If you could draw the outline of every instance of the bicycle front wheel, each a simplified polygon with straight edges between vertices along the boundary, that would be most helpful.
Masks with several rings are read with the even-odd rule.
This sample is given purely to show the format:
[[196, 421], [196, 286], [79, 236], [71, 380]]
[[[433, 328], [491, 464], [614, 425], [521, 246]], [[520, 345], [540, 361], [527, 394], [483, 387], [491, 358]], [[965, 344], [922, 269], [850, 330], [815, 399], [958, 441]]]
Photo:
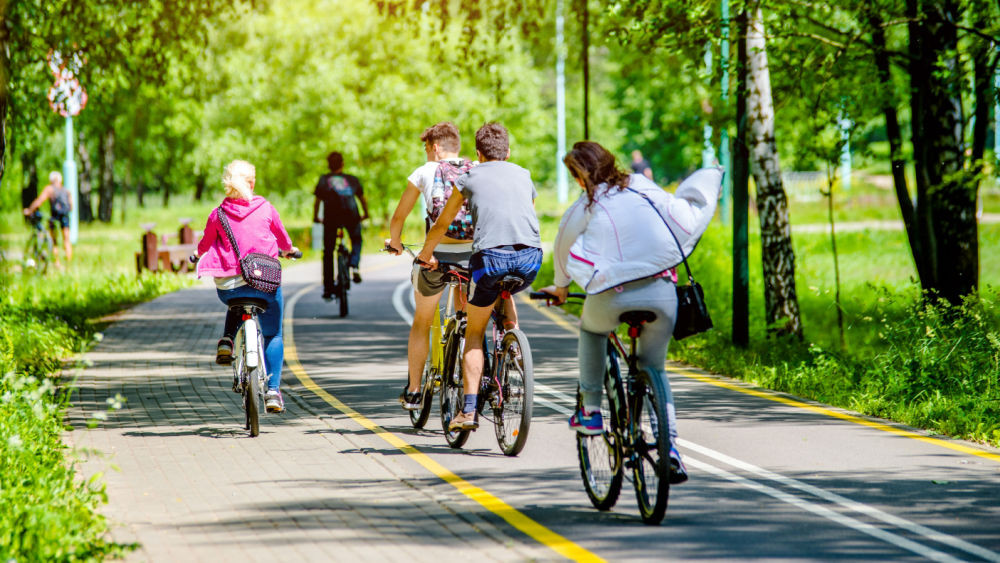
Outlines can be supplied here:
[[461, 354], [462, 349], [460, 337], [452, 332], [446, 345], [445, 368], [439, 402], [442, 427], [446, 440], [450, 447], [457, 449], [462, 447], [468, 439], [470, 434], [470, 430], [461, 430], [453, 431], [449, 429], [450, 423], [462, 410], [464, 402], [463, 377]]
[[423, 428], [428, 421], [431, 411], [431, 402], [433, 397], [434, 385], [434, 375], [429, 358], [425, 363], [420, 385], [420, 391], [422, 396], [421, 405], [419, 409], [409, 411], [411, 423], [414, 428]]
[[256, 381], [257, 375], [256, 371], [261, 368], [257, 368], [249, 371], [246, 375], [243, 387], [243, 395], [246, 418], [246, 429], [249, 430], [251, 438], [259, 436], [259, 404]]
[[[624, 473], [620, 438], [621, 434], [621, 414], [624, 410], [623, 400], [625, 396], [620, 373], [619, 355], [609, 341], [605, 375], [605, 392], [601, 401], [601, 411], [604, 415], [604, 432], [599, 435], [586, 435], [578, 432], [576, 438], [581, 475], [586, 492], [593, 506], [602, 511], [610, 510], [616, 503], [622, 488]], [[577, 403], [577, 410], [582, 409], [582, 397], [578, 390]]]
[[494, 399], [495, 431], [498, 445], [506, 456], [515, 456], [524, 448], [528, 437], [533, 408], [533, 366], [531, 350], [526, 335], [518, 329], [512, 329], [505, 334], [501, 342], [498, 362], [495, 368], [499, 385], [499, 397]]
[[652, 525], [660, 524], [665, 514], [668, 504], [670, 463], [669, 458], [670, 441], [667, 408], [667, 375], [661, 370], [645, 368], [637, 375], [632, 392], [632, 419], [631, 428], [634, 457], [632, 466], [635, 490], [641, 516], [644, 523]]

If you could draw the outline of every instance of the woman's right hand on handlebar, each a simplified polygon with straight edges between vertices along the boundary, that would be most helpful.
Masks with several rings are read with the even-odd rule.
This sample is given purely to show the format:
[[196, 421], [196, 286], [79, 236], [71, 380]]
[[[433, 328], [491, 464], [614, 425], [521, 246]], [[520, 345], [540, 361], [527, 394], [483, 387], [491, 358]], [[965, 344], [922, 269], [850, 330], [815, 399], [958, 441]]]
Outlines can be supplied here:
[[290, 250], [281, 252], [281, 256], [286, 258], [295, 260], [301, 258], [303, 254], [302, 254], [301, 250], [293, 246]]
[[385, 244], [384, 249], [385, 251], [397, 256], [403, 253], [404, 249], [401, 242], [390, 239], [385, 239]]

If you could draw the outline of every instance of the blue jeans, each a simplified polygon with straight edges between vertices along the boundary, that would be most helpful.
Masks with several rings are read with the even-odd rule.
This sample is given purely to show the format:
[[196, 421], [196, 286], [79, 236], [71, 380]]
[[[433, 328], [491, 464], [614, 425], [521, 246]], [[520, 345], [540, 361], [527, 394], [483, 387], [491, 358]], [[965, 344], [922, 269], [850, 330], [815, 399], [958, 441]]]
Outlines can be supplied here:
[[473, 254], [469, 263], [472, 279], [469, 303], [475, 306], [482, 307], [492, 306], [500, 295], [499, 282], [507, 275], [516, 275], [524, 278], [525, 284], [512, 289], [511, 294], [517, 293], [530, 286], [540, 268], [542, 260], [542, 249], [533, 247], [524, 247], [518, 248], [509, 246], [485, 249]]
[[[226, 304], [233, 298], [258, 298], [267, 301], [267, 310], [258, 317], [261, 332], [264, 338], [266, 367], [269, 373], [268, 384], [268, 390], [279, 390], [283, 361], [283, 340], [282, 335], [283, 301], [280, 285], [274, 294], [268, 293], [255, 289], [248, 284], [234, 289], [228, 290], [217, 289], [217, 293], [221, 301]], [[229, 310], [226, 316], [224, 337], [234, 338], [241, 323], [241, 313]]]

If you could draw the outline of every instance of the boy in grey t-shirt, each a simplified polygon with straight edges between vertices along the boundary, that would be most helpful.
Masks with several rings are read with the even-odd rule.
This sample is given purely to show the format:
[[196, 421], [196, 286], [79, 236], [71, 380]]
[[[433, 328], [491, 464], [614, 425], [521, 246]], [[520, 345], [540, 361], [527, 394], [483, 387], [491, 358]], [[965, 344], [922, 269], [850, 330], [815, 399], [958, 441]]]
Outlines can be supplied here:
[[[510, 157], [508, 131], [499, 123], [487, 123], [476, 132], [476, 148], [480, 164], [456, 180], [456, 187], [437, 220], [428, 232], [425, 244], [417, 259], [433, 268], [437, 262], [432, 253], [466, 199], [472, 214], [474, 230], [473, 251], [469, 266], [472, 277], [467, 312], [466, 342], [463, 363], [465, 378], [463, 411], [450, 422], [450, 430], [465, 430], [478, 428], [475, 409], [483, 364], [483, 335], [492, 311], [500, 299], [499, 282], [507, 275], [517, 275], [526, 281], [510, 293], [516, 293], [530, 286], [541, 266], [542, 254], [538, 222], [533, 203], [537, 194], [527, 169], [505, 161]], [[504, 329], [516, 328], [517, 318], [513, 301], [505, 298], [501, 305]]]

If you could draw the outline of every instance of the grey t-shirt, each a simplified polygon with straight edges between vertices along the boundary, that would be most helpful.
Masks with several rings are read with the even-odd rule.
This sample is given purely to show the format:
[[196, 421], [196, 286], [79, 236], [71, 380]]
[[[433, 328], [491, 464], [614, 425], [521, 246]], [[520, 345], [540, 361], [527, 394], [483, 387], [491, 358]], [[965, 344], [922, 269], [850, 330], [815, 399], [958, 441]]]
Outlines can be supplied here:
[[473, 251], [478, 252], [484, 249], [517, 244], [541, 248], [539, 226], [533, 203], [538, 194], [531, 180], [529, 171], [515, 164], [504, 161], [489, 161], [481, 163], [457, 179], [456, 186], [468, 202], [473, 218], [474, 232]]

